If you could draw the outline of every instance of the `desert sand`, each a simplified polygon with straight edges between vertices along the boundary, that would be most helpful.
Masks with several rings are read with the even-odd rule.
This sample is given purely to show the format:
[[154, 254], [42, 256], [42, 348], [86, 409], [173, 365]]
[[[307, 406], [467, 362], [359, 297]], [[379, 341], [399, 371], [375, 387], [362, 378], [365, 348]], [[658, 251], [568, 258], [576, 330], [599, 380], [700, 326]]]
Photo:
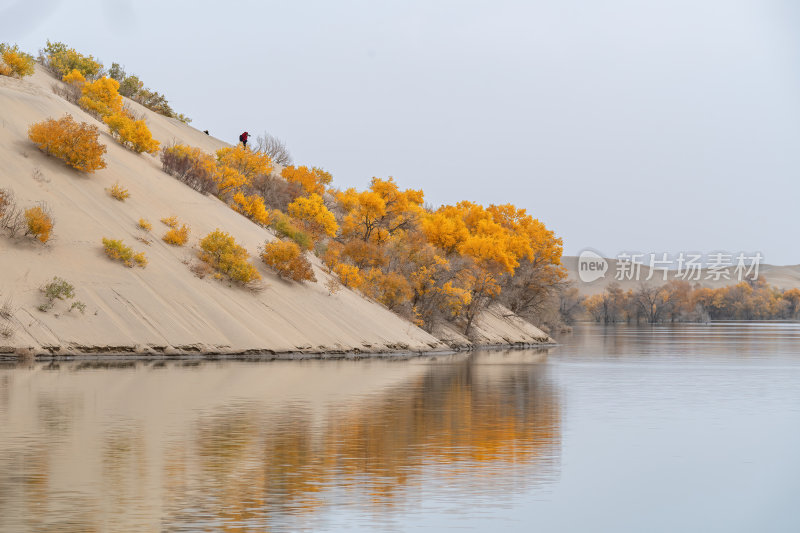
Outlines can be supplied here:
[[[258, 247], [275, 238], [273, 233], [235, 212], [217, 198], [198, 193], [163, 172], [158, 157], [130, 152], [111, 138], [107, 127], [74, 105], [53, 94], [51, 86], [58, 82], [38, 65], [33, 76], [20, 80], [0, 76], [0, 188], [11, 188], [23, 209], [46, 201], [55, 218], [54, 237], [45, 245], [28, 238], [0, 237], [0, 303], [10, 298], [14, 311], [12, 336], [0, 339], [0, 353], [50, 355], [108, 354], [167, 355], [204, 354], [317, 354], [419, 352], [469, 347], [473, 344], [453, 331], [438, 339], [357, 292], [343, 289], [332, 296], [324, 285], [329, 276], [316, 258], [311, 258], [318, 282], [301, 284], [281, 280], [257, 259]], [[102, 141], [107, 147], [106, 168], [89, 175], [81, 173], [40, 152], [27, 138], [28, 125], [49, 118], [60, 118], [65, 114], [100, 127]], [[248, 250], [264, 281], [258, 293], [208, 276], [200, 280], [188, 268], [196, 259], [199, 239], [217, 228], [229, 233]], [[477, 321], [479, 344], [530, 344], [553, 342], [545, 333], [498, 306]], [[227, 144], [175, 119], [160, 116], [129, 100], [125, 103], [144, 116], [154, 137], [164, 145], [175, 142], [196, 146], [211, 153]], [[40, 288], [57, 275], [75, 286], [76, 298], [86, 304], [85, 315], [60, 302], [48, 313], [36, 309], [44, 300]], [[101, 238], [121, 239], [135, 250], [145, 252], [149, 261], [147, 268], [128, 268], [104, 256]], [[192, 228], [189, 243], [184, 247], [171, 246], [160, 240], [167, 228], [158, 220], [171, 214]], [[105, 190], [118, 181], [132, 195], [124, 202], [113, 200]], [[149, 234], [137, 228], [139, 218], [148, 219], [154, 227]], [[136, 240], [138, 236], [152, 242], [148, 245]]]

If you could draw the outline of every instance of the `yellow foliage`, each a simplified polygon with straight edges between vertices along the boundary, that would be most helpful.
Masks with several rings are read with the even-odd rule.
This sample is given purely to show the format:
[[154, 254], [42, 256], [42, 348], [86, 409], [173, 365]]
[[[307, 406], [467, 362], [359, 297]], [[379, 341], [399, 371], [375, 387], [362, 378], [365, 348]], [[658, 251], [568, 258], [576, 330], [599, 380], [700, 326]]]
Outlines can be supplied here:
[[458, 316], [464, 308], [468, 306], [472, 300], [472, 296], [469, 290], [454, 285], [453, 282], [446, 282], [441, 289], [441, 293], [444, 297], [444, 305], [452, 316]]
[[147, 259], [143, 252], [135, 253], [130, 247], [126, 245], [120, 240], [103, 238], [102, 241], [106, 255], [113, 260], [119, 260], [128, 267], [133, 267], [135, 262], [136, 266], [144, 267], [147, 265]]
[[384, 254], [384, 247], [374, 242], [368, 242], [358, 239], [351, 239], [345, 244], [342, 250], [342, 255], [348, 258], [354, 264], [361, 268], [369, 266], [385, 266], [387, 259]]
[[21, 78], [32, 75], [34, 72], [34, 66], [35, 62], [32, 56], [20, 51], [16, 45], [12, 47], [6, 46], [1, 55], [3, 61], [9, 68], [14, 76]]
[[152, 227], [151, 223], [145, 219], [144, 218], [140, 218], [138, 222], [138, 227], [143, 230], [146, 231], [151, 231]]
[[434, 213], [428, 214], [421, 219], [421, 227], [428, 241], [448, 254], [456, 252], [464, 241], [468, 238], [469, 232], [457, 208], [451, 206], [447, 206]]
[[133, 120], [124, 112], [119, 112], [108, 115], [103, 118], [104, 122], [108, 125], [114, 137], [119, 140], [122, 145], [138, 153], [146, 152], [152, 154], [156, 154], [159, 149], [160, 143], [156, 140], [152, 138], [152, 135], [144, 120]]
[[184, 223], [180, 229], [174, 227], [166, 232], [162, 239], [169, 244], [177, 246], [181, 246], [185, 245], [188, 241], [190, 228], [186, 225]]
[[29, 138], [43, 151], [65, 161], [67, 165], [85, 172], [90, 172], [107, 167], [102, 157], [106, 151], [106, 147], [98, 142], [98, 128], [85, 123], [76, 123], [70, 114], [66, 116], [56, 121], [51, 119], [31, 125], [28, 132]]
[[117, 182], [108, 190], [110, 195], [115, 199], [123, 202], [131, 196], [127, 189], [123, 187]]
[[390, 309], [393, 309], [406, 302], [413, 296], [413, 292], [406, 278], [396, 272], [385, 273], [377, 268], [371, 268], [365, 277], [362, 289], [364, 293], [376, 300]]
[[227, 167], [222, 167], [215, 170], [214, 178], [218, 191], [218, 195], [221, 197], [242, 187], [249, 184], [248, 178], [234, 169]]
[[269, 174], [273, 168], [271, 159], [265, 154], [261, 152], [253, 152], [241, 145], [234, 147], [227, 147], [216, 151], [218, 166], [231, 169], [243, 176], [248, 183], [256, 176]]
[[83, 95], [78, 102], [82, 108], [101, 117], [121, 112], [123, 103], [122, 97], [118, 94], [119, 84], [116, 80], [107, 77], [103, 77], [93, 82], [83, 84], [81, 90]]
[[333, 214], [327, 209], [322, 198], [319, 194], [313, 193], [307, 197], [298, 197], [293, 202], [288, 205], [288, 211], [291, 216], [303, 223], [310, 232], [316, 235], [326, 235], [333, 238], [338, 230], [338, 225]]
[[242, 192], [237, 192], [233, 197], [233, 209], [260, 224], [266, 226], [270, 224], [271, 219], [269, 211], [266, 208], [262, 197], [256, 195], [246, 196]]
[[342, 249], [342, 245], [336, 242], [331, 241], [328, 245], [324, 252], [321, 256], [321, 259], [330, 273], [339, 261], [341, 254]]
[[171, 215], [171, 216], [160, 219], [160, 221], [166, 225], [171, 228], [175, 228], [178, 224], [179, 223], [178, 219], [175, 215]]
[[332, 180], [331, 174], [318, 167], [309, 168], [305, 166], [293, 167], [295, 166], [287, 166], [282, 169], [281, 176], [288, 181], [297, 183], [301, 185], [307, 195], [314, 194], [322, 195], [325, 191], [325, 186], [330, 184]]
[[333, 271], [339, 278], [342, 284], [348, 287], [356, 289], [362, 286], [364, 282], [363, 277], [357, 267], [344, 263], [339, 263], [334, 266]]
[[366, 241], [371, 239], [381, 243], [396, 232], [411, 228], [422, 210], [423, 194], [421, 190], [400, 190], [392, 178], [385, 180], [373, 178], [368, 191], [358, 192], [352, 188], [337, 194], [337, 199], [341, 207], [347, 212], [342, 222], [342, 234], [346, 237], [360, 238]]
[[265, 244], [261, 257], [265, 264], [277, 272], [282, 277], [296, 281], [316, 281], [316, 279], [309, 261], [296, 243], [292, 241], [274, 241]]
[[138, 266], [143, 268], [147, 266], [148, 262], [148, 261], [144, 253], [145, 252], [138, 252], [133, 255], [133, 259], [137, 266]]
[[67, 83], [78, 87], [82, 87], [86, 82], [85, 78], [79, 70], [74, 69], [69, 73], [63, 76], [62, 81]]
[[85, 56], [71, 48], [67, 48], [65, 44], [59, 42], [53, 43], [47, 40], [47, 45], [43, 51], [49, 67], [63, 76], [74, 70], [78, 70], [81, 74], [87, 78], [95, 78], [102, 68], [102, 65], [91, 56]]
[[10, 66], [7, 65], [3, 63], [0, 63], [0, 76], [11, 76], [13, 75], [13, 71]]
[[24, 216], [26, 221], [27, 227], [26, 233], [33, 236], [42, 243], [46, 243], [49, 239], [54, 225], [52, 218], [42, 207], [38, 206], [24, 210]]
[[254, 266], [248, 262], [249, 255], [246, 249], [236, 244], [234, 238], [225, 232], [218, 229], [206, 236], [200, 241], [201, 253], [199, 258], [207, 263], [220, 273], [227, 275], [232, 280], [245, 283], [260, 279], [260, 275]]

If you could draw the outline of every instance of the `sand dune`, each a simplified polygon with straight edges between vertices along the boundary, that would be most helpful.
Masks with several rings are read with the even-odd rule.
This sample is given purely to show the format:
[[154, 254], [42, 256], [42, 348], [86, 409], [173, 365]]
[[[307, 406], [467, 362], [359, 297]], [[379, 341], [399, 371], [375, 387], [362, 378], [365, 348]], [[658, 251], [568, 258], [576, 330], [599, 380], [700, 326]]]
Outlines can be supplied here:
[[[0, 238], [0, 299], [13, 298], [15, 333], [9, 338], [0, 338], [0, 352], [9, 353], [23, 349], [55, 354], [127, 352], [142, 353], [341, 352], [423, 351], [448, 348], [445, 343], [357, 293], [345, 289], [331, 296], [323, 284], [329, 276], [313, 258], [317, 283], [300, 284], [283, 281], [253, 258], [263, 278], [263, 290], [257, 293], [208, 277], [199, 280], [186, 265], [194, 260], [199, 239], [217, 227], [231, 233], [253, 256], [264, 242], [275, 238], [271, 231], [254, 224], [214, 197], [201, 195], [164, 173], [157, 158], [128, 151], [111, 138], [104, 124], [52, 93], [51, 85], [57, 82], [38, 66], [35, 74], [23, 81], [0, 76], [0, 187], [13, 189], [21, 208], [47, 201], [56, 220], [53, 240], [44, 246], [29, 239]], [[88, 175], [71, 170], [59, 160], [42, 154], [26, 137], [29, 124], [51, 117], [58, 118], [66, 114], [101, 127], [101, 142], [107, 145], [107, 168]], [[180, 141], [212, 152], [227, 144], [176, 120], [168, 119], [130, 101], [126, 103], [144, 115], [155, 138], [165, 144]], [[56, 275], [74, 284], [77, 298], [87, 304], [86, 315], [68, 310], [63, 302], [47, 314], [35, 309], [43, 300], [39, 288]], [[147, 255], [150, 264], [144, 269], [129, 269], [104, 257], [101, 238], [119, 239]], [[536, 342], [549, 338], [528, 323], [522, 328], [507, 320], [501, 333], [484, 332], [487, 343]], [[167, 245], [160, 238], [167, 229], [159, 220], [173, 214], [192, 228], [188, 246], [180, 248]], [[118, 181], [132, 194], [124, 203], [111, 199], [105, 189]], [[154, 224], [152, 234], [145, 234], [135, 226], [141, 216]], [[137, 236], [153, 241], [149, 246], [135, 240]]]

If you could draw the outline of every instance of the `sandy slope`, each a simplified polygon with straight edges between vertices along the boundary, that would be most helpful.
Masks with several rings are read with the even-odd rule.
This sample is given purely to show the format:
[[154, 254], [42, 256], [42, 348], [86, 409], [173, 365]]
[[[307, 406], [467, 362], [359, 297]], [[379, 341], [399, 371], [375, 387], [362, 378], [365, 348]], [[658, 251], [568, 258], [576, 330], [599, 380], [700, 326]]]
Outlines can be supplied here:
[[[133, 352], [142, 353], [181, 353], [192, 352], [237, 353], [247, 351], [297, 352], [430, 350], [446, 348], [443, 342], [349, 289], [330, 296], [323, 284], [328, 276], [314, 263], [318, 283], [300, 284], [282, 281], [253, 258], [264, 279], [264, 290], [257, 293], [207, 277], [201, 280], [190, 273], [187, 263], [194, 260], [199, 239], [217, 227], [229, 232], [254, 255], [260, 245], [275, 237], [214, 198], [197, 193], [161, 171], [158, 159], [129, 152], [110, 138], [106, 127], [50, 91], [54, 80], [38, 66], [35, 75], [20, 81], [0, 76], [0, 187], [12, 187], [22, 208], [46, 200], [56, 219], [54, 238], [45, 246], [27, 239], [0, 238], [0, 298], [13, 297], [15, 334], [9, 339], [0, 338], [0, 352], [29, 347], [39, 353]], [[86, 176], [39, 152], [26, 136], [30, 123], [67, 114], [102, 127], [101, 142], [107, 145], [107, 168]], [[154, 137], [164, 143], [183, 142], [212, 152], [226, 144], [195, 129], [130, 103], [144, 113]], [[39, 288], [56, 275], [66, 279], [76, 287], [77, 297], [88, 305], [86, 315], [66, 311], [64, 302], [47, 314], [35, 309], [43, 300]], [[121, 239], [138, 251], [145, 251], [150, 262], [146, 269], [129, 269], [104, 257], [101, 238]], [[167, 229], [158, 219], [175, 214], [193, 230], [187, 247], [171, 247], [159, 239]], [[531, 326], [516, 327], [508, 320], [499, 335], [486, 334], [489, 342], [529, 342]], [[118, 180], [132, 195], [124, 204], [110, 198], [105, 190]], [[154, 224], [149, 236], [135, 227], [140, 216]], [[151, 239], [149, 247], [135, 240], [137, 236]]]
[[[631, 289], [636, 290], [643, 282], [630, 280], [617, 281], [615, 277], [617, 270], [617, 264], [616, 259], [610, 258], [606, 259], [609, 265], [605, 277], [589, 283], [582, 282], [578, 275], [578, 258], [574, 256], [563, 256], [562, 261], [568, 272], [568, 279], [573, 281], [581, 295], [590, 295], [603, 292], [609, 284], [616, 281], [619, 285], [624, 291]], [[770, 284], [780, 289], [788, 289], [800, 287], [800, 265], [779, 266], [763, 264], [759, 268], [759, 276], [764, 278]], [[699, 283], [702, 287], [717, 288], [738, 283], [735, 279], [706, 279], [708, 273], [701, 269], [700, 281], [691, 281], [692, 284]], [[660, 284], [664, 283], [662, 271], [655, 271], [651, 280], [647, 281], [650, 269], [643, 265], [641, 269], [641, 274], [639, 279], [644, 280], [646, 284]], [[672, 279], [676, 272], [668, 274], [668, 279]]]

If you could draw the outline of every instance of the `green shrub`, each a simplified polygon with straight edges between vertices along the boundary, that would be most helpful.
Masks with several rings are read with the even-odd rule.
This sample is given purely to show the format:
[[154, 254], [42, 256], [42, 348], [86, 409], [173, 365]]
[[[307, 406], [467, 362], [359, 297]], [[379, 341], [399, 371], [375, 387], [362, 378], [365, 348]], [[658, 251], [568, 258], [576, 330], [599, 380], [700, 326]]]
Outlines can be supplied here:
[[312, 249], [314, 242], [310, 235], [297, 227], [287, 215], [274, 209], [271, 213], [272, 217], [272, 221], [270, 227], [281, 237], [289, 238], [298, 244], [302, 248], [308, 250]]
[[86, 79], [95, 79], [100, 73], [103, 65], [91, 56], [86, 56], [77, 52], [73, 48], [69, 48], [64, 43], [58, 42], [51, 43], [48, 39], [46, 47], [41, 52], [43, 64], [52, 71], [58, 74], [60, 78], [75, 70], [79, 71]]

